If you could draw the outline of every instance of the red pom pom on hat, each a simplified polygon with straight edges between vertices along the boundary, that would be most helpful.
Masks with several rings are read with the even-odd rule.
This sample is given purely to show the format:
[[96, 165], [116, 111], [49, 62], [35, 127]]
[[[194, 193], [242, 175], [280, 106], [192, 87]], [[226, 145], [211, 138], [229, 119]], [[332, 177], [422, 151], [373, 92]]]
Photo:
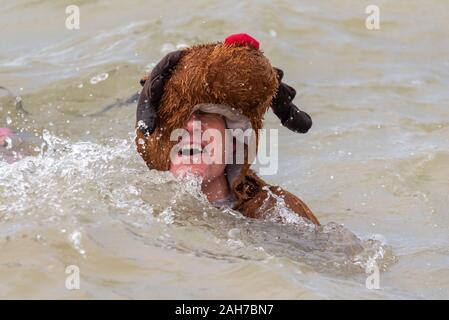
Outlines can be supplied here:
[[225, 39], [224, 43], [229, 45], [234, 44], [242, 46], [250, 46], [257, 50], [259, 50], [259, 43], [256, 39], [245, 33], [241, 33], [237, 34], [233, 34], [229, 36]]

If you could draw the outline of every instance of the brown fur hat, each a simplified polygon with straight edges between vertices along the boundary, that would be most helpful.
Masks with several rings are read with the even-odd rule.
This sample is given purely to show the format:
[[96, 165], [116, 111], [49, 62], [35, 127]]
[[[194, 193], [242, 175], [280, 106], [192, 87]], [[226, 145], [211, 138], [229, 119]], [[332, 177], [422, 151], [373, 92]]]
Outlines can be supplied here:
[[[170, 164], [169, 153], [176, 141], [170, 141], [170, 133], [175, 129], [183, 127], [193, 111], [194, 106], [203, 103], [209, 103], [226, 105], [238, 110], [249, 119], [257, 137], [257, 130], [262, 128], [263, 117], [277, 91], [279, 83], [277, 73], [263, 53], [250, 45], [242, 45], [242, 43], [216, 43], [199, 45], [183, 50], [181, 56], [172, 70], [170, 78], [166, 81], [157, 111], [157, 125], [154, 132], [148, 136], [140, 130], [137, 131], [137, 144], [138, 150], [150, 168], [158, 170], [168, 170]], [[151, 90], [152, 82], [146, 80], [141, 97], [142, 104], [151, 99], [145, 93]]]
[[[138, 128], [136, 141], [138, 151], [151, 169], [166, 171], [170, 166], [170, 151], [177, 141], [170, 141], [171, 131], [184, 127], [195, 106], [203, 103], [222, 105], [233, 108], [248, 118], [255, 133], [257, 147], [259, 131], [262, 127], [264, 115], [270, 105], [285, 127], [297, 132], [306, 132], [311, 126], [311, 118], [291, 103], [296, 93], [294, 89], [281, 82], [283, 74], [281, 70], [273, 68], [268, 60], [259, 49], [259, 42], [246, 34], [238, 34], [227, 37], [224, 43], [216, 43], [197, 45], [187, 49], [170, 53], [159, 62], [148, 77], [142, 80], [143, 88], [138, 104], [136, 128]], [[246, 174], [253, 159], [246, 159], [241, 171], [242, 177]]]
[[[177, 141], [169, 141], [173, 130], [184, 127], [196, 106], [203, 104], [212, 104], [233, 109], [247, 118], [250, 122], [258, 144], [258, 130], [262, 128], [264, 115], [270, 106], [283, 125], [292, 131], [306, 133], [312, 125], [311, 117], [291, 103], [297, 93], [293, 88], [282, 82], [283, 72], [279, 69], [273, 68], [268, 60], [259, 49], [259, 42], [246, 34], [237, 34], [226, 38], [225, 42], [197, 45], [187, 49], [169, 53], [155, 66], [150, 75], [140, 80], [143, 87], [137, 107], [136, 136], [137, 149], [150, 169], [165, 171], [170, 169], [170, 152]], [[270, 203], [270, 192], [282, 197], [287, 207], [318, 225], [318, 221], [308, 207], [300, 199], [278, 187], [271, 187], [249, 170], [252, 159], [245, 158], [245, 164], [238, 167], [238, 171], [227, 170], [228, 180], [237, 202], [235, 209], [250, 217], [265, 217], [267, 211], [266, 204]]]

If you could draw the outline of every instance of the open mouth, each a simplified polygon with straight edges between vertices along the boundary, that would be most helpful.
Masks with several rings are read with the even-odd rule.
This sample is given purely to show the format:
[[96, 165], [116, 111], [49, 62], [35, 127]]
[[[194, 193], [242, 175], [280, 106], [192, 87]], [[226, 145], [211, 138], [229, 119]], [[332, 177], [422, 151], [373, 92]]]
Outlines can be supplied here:
[[181, 156], [193, 156], [197, 154], [201, 154], [203, 151], [203, 149], [201, 145], [199, 144], [187, 144], [182, 146], [181, 145], [179, 152], [178, 150], [178, 155]]

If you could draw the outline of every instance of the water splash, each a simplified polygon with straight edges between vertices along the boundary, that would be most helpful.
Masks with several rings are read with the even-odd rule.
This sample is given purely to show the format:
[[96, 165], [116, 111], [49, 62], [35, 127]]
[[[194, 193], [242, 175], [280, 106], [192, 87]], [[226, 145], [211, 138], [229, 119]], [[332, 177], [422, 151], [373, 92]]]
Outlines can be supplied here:
[[96, 234], [86, 231], [100, 224], [105, 228], [112, 227], [118, 223], [126, 229], [129, 237], [136, 238], [147, 245], [161, 247], [211, 258], [231, 260], [240, 259], [256, 261], [282, 257], [313, 267], [317, 271], [336, 274], [363, 273], [366, 265], [373, 259], [385, 270], [391, 262], [391, 253], [386, 246], [375, 240], [364, 242], [342, 226], [332, 223], [318, 228], [289, 211], [280, 198], [276, 209], [282, 214], [284, 224], [246, 218], [231, 209], [219, 210], [210, 205], [200, 190], [201, 181], [197, 179], [175, 179], [168, 173], [148, 171], [136, 153], [133, 140], [110, 139], [100, 143], [81, 141], [73, 142], [53, 135], [45, 130], [42, 137], [47, 146], [47, 150], [36, 156], [24, 158], [12, 164], [0, 163], [0, 194], [2, 198], [0, 205], [0, 221], [11, 224], [17, 232], [31, 225], [42, 225], [60, 230], [71, 230], [67, 241], [83, 257], [88, 251], [89, 242], [98, 241]]

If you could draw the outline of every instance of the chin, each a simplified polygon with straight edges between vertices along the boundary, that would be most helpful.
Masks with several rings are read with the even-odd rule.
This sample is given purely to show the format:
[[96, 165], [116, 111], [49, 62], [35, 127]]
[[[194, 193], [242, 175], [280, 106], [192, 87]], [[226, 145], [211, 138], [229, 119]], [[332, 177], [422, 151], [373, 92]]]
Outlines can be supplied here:
[[207, 167], [209, 166], [202, 164], [199, 164], [195, 165], [172, 165], [170, 169], [170, 172], [176, 177], [182, 177], [186, 175], [192, 175], [200, 178], [203, 179], [207, 177]]

